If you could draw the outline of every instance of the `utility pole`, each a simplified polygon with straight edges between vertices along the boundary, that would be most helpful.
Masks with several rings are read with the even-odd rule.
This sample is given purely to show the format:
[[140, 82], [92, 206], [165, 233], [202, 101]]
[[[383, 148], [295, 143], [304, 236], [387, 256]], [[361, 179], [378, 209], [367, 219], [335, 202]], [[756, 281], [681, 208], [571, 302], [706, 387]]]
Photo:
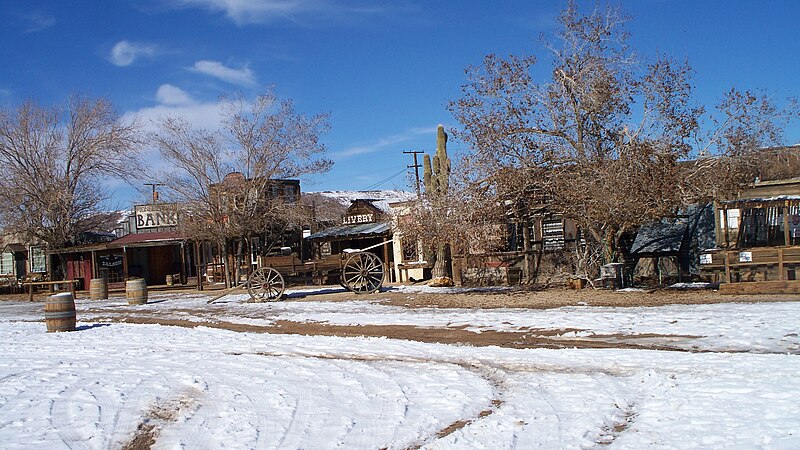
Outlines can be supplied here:
[[158, 186], [162, 186], [165, 184], [161, 183], [144, 183], [144, 185], [147, 185], [152, 187], [152, 200], [153, 204], [154, 204], [158, 202], [158, 192], [156, 191], [156, 187]]
[[406, 166], [409, 168], [413, 168], [415, 171], [415, 175], [416, 183], [415, 187], [416, 189], [416, 193], [419, 198], [420, 194], [420, 187], [419, 168], [422, 167], [418, 162], [417, 154], [424, 154], [423, 151], [412, 150], [414, 151], [403, 151], [404, 154], [412, 154], [413, 156], [414, 164]]

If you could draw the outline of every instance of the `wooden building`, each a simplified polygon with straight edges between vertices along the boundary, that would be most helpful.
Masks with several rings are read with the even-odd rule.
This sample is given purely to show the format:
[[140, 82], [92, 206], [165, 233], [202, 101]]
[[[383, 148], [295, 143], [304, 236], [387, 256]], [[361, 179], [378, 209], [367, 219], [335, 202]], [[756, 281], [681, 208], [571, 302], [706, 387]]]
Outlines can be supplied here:
[[384, 263], [384, 273], [393, 273], [394, 263], [391, 218], [388, 212], [376, 205], [377, 199], [355, 199], [351, 204], [341, 219], [341, 224], [314, 233], [307, 237], [312, 249], [312, 259], [324, 259], [334, 255], [340, 255], [350, 250], [367, 250], [377, 255]]
[[715, 206], [716, 234], [716, 247], [702, 254], [700, 263], [706, 276], [713, 281], [732, 283], [751, 281], [784, 283], [797, 280], [800, 267], [800, 178], [757, 182], [735, 199], [718, 202]]
[[149, 286], [166, 284], [168, 279], [172, 280], [176, 283], [185, 283], [189, 277], [196, 276], [194, 264], [192, 241], [185, 238], [178, 229], [179, 221], [178, 209], [175, 204], [163, 203], [154, 203], [146, 205], [136, 205], [133, 212], [120, 222], [114, 234], [108, 235], [108, 239], [99, 238], [84, 240], [84, 244], [51, 252], [51, 259], [54, 264], [64, 262], [65, 266], [61, 271], [66, 279], [78, 280], [78, 289], [89, 289], [91, 278], [105, 278], [110, 288], [124, 287], [124, 282], [130, 278], [143, 278]]

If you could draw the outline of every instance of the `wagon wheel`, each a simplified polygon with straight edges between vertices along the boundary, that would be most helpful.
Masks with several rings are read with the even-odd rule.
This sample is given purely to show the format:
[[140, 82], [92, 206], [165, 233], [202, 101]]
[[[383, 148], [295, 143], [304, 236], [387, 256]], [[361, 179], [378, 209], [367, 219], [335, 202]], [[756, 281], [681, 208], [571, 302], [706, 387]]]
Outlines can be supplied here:
[[368, 252], [358, 252], [348, 258], [342, 270], [342, 282], [346, 288], [353, 292], [358, 294], [365, 293], [372, 293], [379, 290], [382, 286], [384, 275], [384, 271], [382, 262], [375, 254]]
[[278, 271], [271, 267], [262, 267], [253, 272], [247, 280], [247, 290], [252, 300], [258, 302], [279, 300], [284, 292], [285, 286], [284, 279]]

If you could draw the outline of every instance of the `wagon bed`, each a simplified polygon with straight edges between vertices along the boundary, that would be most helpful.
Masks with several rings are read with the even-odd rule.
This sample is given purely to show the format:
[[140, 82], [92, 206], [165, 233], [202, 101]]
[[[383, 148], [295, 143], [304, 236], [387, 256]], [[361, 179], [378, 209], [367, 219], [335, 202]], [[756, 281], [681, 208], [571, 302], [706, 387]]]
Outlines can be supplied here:
[[333, 275], [338, 275], [341, 285], [352, 292], [359, 294], [376, 292], [381, 288], [384, 276], [384, 270], [383, 263], [377, 255], [368, 251], [358, 251], [339, 255], [332, 255], [318, 260], [308, 261], [301, 261], [296, 255], [272, 256], [264, 258], [264, 266], [254, 271], [247, 280], [246, 286], [252, 301], [275, 301], [281, 298], [285, 290], [287, 279], [298, 281], [312, 280], [318, 277]]

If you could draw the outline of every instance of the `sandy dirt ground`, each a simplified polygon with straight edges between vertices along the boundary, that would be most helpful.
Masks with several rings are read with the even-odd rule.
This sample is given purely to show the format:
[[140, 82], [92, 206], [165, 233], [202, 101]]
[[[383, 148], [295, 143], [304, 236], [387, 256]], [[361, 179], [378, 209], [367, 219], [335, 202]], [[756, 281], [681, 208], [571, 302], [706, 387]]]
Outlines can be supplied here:
[[[477, 291], [458, 293], [425, 293], [383, 292], [379, 296], [389, 298], [388, 303], [398, 306], [452, 308], [528, 308], [539, 309], [581, 305], [618, 307], [659, 306], [674, 304], [696, 304], [775, 301], [800, 301], [800, 295], [792, 294], [746, 295], [724, 295], [715, 290], [699, 289], [680, 290], [676, 289], [662, 289], [635, 291], [619, 291], [600, 289], [589, 289], [575, 290], [559, 288], [552, 288], [544, 290], [519, 288], [506, 291]], [[347, 292], [323, 295], [326, 300], [341, 301], [352, 299], [354, 295]], [[316, 294], [313, 300], [320, 300]]]

